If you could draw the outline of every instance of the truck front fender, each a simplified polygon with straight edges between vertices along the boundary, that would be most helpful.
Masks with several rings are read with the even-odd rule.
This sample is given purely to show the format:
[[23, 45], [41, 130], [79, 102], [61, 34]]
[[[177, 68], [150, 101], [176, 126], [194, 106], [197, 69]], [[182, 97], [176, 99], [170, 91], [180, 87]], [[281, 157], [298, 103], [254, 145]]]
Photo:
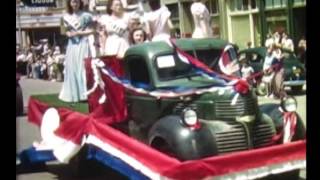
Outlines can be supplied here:
[[[266, 114], [271, 117], [275, 125], [277, 133], [279, 133], [283, 128], [283, 113], [280, 111], [279, 106], [280, 105], [276, 104], [268, 103], [269, 104], [264, 104], [260, 106], [260, 108], [261, 112]], [[305, 131], [306, 133], [305, 127], [301, 118], [298, 113], [296, 113], [297, 119], [297, 123], [295, 133], [292, 140], [294, 141], [296, 140], [300, 140], [305, 138]]]
[[215, 141], [212, 134], [209, 129], [208, 125], [201, 123], [201, 127], [198, 129], [193, 129], [184, 125], [181, 121], [181, 116], [171, 115], [162, 118], [157, 121], [150, 130], [148, 136], [149, 144], [153, 147], [170, 155], [171, 154], [177, 158], [181, 160], [187, 160], [198, 159], [214, 155], [218, 153]]

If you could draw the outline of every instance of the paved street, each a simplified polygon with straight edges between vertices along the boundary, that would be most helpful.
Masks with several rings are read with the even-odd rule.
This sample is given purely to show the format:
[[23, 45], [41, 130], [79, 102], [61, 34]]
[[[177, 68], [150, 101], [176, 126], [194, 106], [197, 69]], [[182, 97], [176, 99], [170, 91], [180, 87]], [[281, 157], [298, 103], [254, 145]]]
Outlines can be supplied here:
[[[66, 165], [60, 165], [54, 164], [50, 164], [46, 170], [23, 172], [17, 174], [17, 180], [52, 180], [56, 179], [63, 180], [74, 180], [80, 178], [73, 177], [71, 171], [70, 167]], [[22, 88], [23, 94], [24, 104], [26, 108], [28, 102], [28, 98], [33, 94], [37, 94], [58, 93], [61, 87], [61, 83], [57, 82], [53, 82], [40, 80], [27, 79], [22, 77], [20, 84]], [[17, 141], [17, 153], [26, 148], [30, 147], [34, 140], [40, 140], [40, 132], [38, 128], [34, 125], [28, 123], [26, 116], [16, 117]], [[298, 101], [298, 111], [306, 125], [306, 97], [305, 92], [301, 94], [295, 95]], [[110, 177], [115, 177], [117, 176], [110, 171], [106, 171], [106, 172], [103, 176], [86, 178], [91, 180], [110, 179]], [[261, 103], [276, 102], [276, 100], [271, 100], [263, 97], [259, 98], [260, 102]], [[305, 179], [306, 175], [306, 171], [301, 171], [301, 179]], [[86, 179], [85, 177], [80, 179]]]

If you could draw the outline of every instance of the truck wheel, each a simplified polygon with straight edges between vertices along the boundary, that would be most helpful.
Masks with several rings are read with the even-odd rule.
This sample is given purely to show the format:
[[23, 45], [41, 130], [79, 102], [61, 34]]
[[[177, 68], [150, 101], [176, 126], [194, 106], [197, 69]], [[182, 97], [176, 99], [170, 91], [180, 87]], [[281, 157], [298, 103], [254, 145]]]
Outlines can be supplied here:
[[303, 88], [303, 86], [301, 85], [299, 86], [291, 86], [291, 90], [294, 92], [301, 92]]
[[154, 148], [165, 154], [169, 155], [169, 156], [177, 158], [177, 155], [176, 154], [170, 146], [164, 139], [158, 137], [156, 138], [152, 141], [150, 145]]

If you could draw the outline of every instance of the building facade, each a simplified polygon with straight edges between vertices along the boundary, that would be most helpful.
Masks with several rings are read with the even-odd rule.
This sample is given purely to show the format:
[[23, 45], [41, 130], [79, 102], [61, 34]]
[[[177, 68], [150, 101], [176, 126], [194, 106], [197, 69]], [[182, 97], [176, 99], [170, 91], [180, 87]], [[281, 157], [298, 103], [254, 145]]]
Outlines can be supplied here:
[[[214, 37], [225, 39], [233, 43], [238, 44], [240, 48], [245, 48], [247, 42], [251, 41], [253, 46], [262, 46], [267, 34], [276, 31], [286, 31], [293, 40], [296, 45], [301, 37], [306, 34], [306, 0], [207, 0], [206, 4], [211, 15], [212, 27], [214, 33]], [[24, 47], [35, 43], [44, 38], [48, 39], [50, 44], [63, 46], [66, 42], [65, 37], [60, 34], [61, 16], [65, 13], [66, 0], [50, 0], [55, 2], [55, 7], [29, 7], [21, 4], [20, 0], [17, 0], [16, 23], [17, 44], [21, 44]], [[181, 37], [190, 37], [194, 28], [190, 7], [193, 0], [161, 0], [169, 9], [172, 12], [171, 19], [175, 27], [180, 30]], [[108, 0], [82, 0], [87, 4], [93, 2], [96, 12], [105, 13], [105, 6]]]
[[40, 39], [48, 39], [49, 43], [52, 45], [58, 44], [62, 44], [63, 38], [60, 33], [60, 24], [61, 18], [65, 10], [64, 0], [54, 0], [55, 5], [54, 7], [44, 6], [29, 6], [25, 5], [22, 1], [17, 1], [16, 6], [16, 43], [24, 47], [38, 43]]
[[[66, 43], [66, 37], [61, 34], [61, 19], [64, 13], [66, 13], [66, 0], [44, 0], [40, 2], [52, 2], [55, 4], [48, 6], [45, 4], [41, 5], [29, 5], [23, 2], [38, 2], [31, 0], [16, 0], [16, 44], [18, 44], [22, 47], [27, 47], [31, 45], [35, 45], [42, 39], [48, 39], [50, 45], [59, 45], [63, 50]], [[89, 2], [94, 1], [94, 7], [96, 12], [105, 12], [107, 0], [83, 0], [85, 7], [89, 9]]]
[[[214, 37], [225, 39], [231, 42], [239, 45], [240, 49], [246, 47], [246, 43], [250, 41], [254, 47], [263, 45], [266, 35], [275, 31], [284, 31], [288, 33], [290, 38], [292, 38], [295, 44], [296, 45], [301, 37], [306, 34], [306, 26], [305, 22], [306, 16], [306, 0], [207, 0], [206, 3], [208, 9], [211, 15], [212, 23], [212, 28], [214, 33]], [[172, 17], [171, 18], [176, 28], [179, 28], [182, 37], [190, 37], [194, 26], [190, 9], [193, 0], [162, 0], [162, 3], [168, 7], [172, 13]]]

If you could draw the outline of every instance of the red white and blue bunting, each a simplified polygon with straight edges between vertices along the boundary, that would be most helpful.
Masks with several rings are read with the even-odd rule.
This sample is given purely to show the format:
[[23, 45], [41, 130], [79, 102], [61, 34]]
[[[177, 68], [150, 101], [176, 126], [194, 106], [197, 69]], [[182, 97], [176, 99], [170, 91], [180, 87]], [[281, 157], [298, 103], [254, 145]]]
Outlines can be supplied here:
[[[21, 161], [29, 163], [36, 163], [57, 160], [64, 163], [70, 157], [78, 152], [79, 148], [85, 144], [90, 146], [91, 151], [88, 152], [88, 157], [99, 161], [106, 165], [111, 167], [133, 179], [205, 179], [218, 178], [223, 179], [228, 178], [235, 179], [252, 179], [256, 177], [262, 177], [271, 174], [275, 174], [292, 170], [305, 168], [306, 144], [305, 140], [262, 148], [206, 158], [193, 161], [188, 161], [182, 162], [176, 159], [166, 155], [152, 148], [93, 118], [88, 115], [83, 115], [63, 108], [59, 108], [54, 111], [44, 104], [32, 98], [29, 105], [31, 106], [29, 114], [34, 123], [41, 125], [42, 121], [46, 121], [41, 116], [47, 111], [51, 111], [59, 114], [61, 125], [65, 125], [70, 129], [59, 130], [58, 138], [64, 139], [63, 143], [57, 143], [57, 146], [49, 148], [38, 149], [33, 147], [21, 153]], [[49, 133], [43, 137], [43, 145], [50, 145], [46, 141], [55, 139]], [[71, 129], [76, 129], [75, 133], [79, 134], [79, 138], [74, 138], [74, 136], [69, 136]], [[85, 127], [84, 131], [76, 127]], [[67, 126], [65, 122], [73, 122]], [[247, 163], [240, 163], [245, 159]], [[56, 118], [56, 115], [51, 116]]]
[[[182, 162], [176, 159], [166, 155], [132, 138], [113, 128], [106, 123], [99, 120], [91, 114], [86, 115], [63, 108], [51, 109], [48, 105], [31, 98], [29, 102], [28, 119], [34, 123], [40, 126], [41, 131], [42, 141], [38, 143], [34, 143], [34, 147], [28, 149], [21, 154], [21, 160], [29, 163], [56, 160], [63, 162], [68, 162], [80, 149], [85, 144], [91, 147], [87, 156], [102, 162], [106, 165], [110, 166], [132, 179], [209, 179], [213, 178], [222, 179], [251, 179], [279, 173], [291, 170], [305, 168], [306, 141], [290, 142], [294, 132], [286, 129], [292, 129], [296, 123], [289, 113], [284, 120], [284, 130], [290, 134], [283, 136], [285, 144], [234, 153], [191, 161]], [[220, 78], [226, 83], [219, 87], [215, 86], [202, 88], [176, 89], [177, 88], [150, 91], [145, 88], [134, 87], [129, 81], [119, 78], [109, 69], [104, 64], [100, 59], [91, 60], [91, 67], [93, 71], [95, 81], [92, 87], [87, 93], [89, 94], [100, 88], [103, 92], [106, 88], [101, 76], [102, 75], [108, 76], [113, 81], [129, 90], [159, 98], [168, 97], [178, 97], [193, 94], [199, 94], [217, 91], [222, 93], [227, 90], [235, 90], [236, 92], [231, 104], [235, 104], [239, 94], [248, 92], [248, 86], [245, 80], [219, 74], [214, 72], [197, 60], [177, 48], [177, 52], [179, 56], [201, 71], [212, 77]], [[98, 101], [102, 104], [107, 99], [104, 93]], [[247, 163], [240, 163], [245, 159]]]
[[[91, 66], [94, 76], [94, 84], [92, 88], [86, 92], [86, 96], [93, 92], [98, 86], [104, 91], [104, 85], [101, 77], [101, 73], [107, 76], [115, 82], [127, 89], [135, 92], [141, 94], [152, 96], [158, 98], [171, 98], [185, 96], [195, 94], [202, 94], [210, 92], [230, 90], [234, 89], [236, 92], [231, 104], [235, 104], [240, 92], [240, 94], [244, 94], [248, 92], [249, 88], [248, 82], [244, 79], [239, 78], [234, 76], [231, 76], [231, 72], [233, 72], [235, 68], [231, 68], [232, 70], [227, 70], [226, 63], [220, 63], [222, 68], [226, 72], [228, 71], [228, 75], [220, 74], [212, 70], [200, 61], [192, 56], [186, 53], [176, 46], [173, 40], [168, 45], [173, 46], [178, 55], [181, 60], [191, 65], [199, 71], [199, 73], [206, 75], [206, 77], [220, 79], [221, 84], [220, 86], [214, 85], [210, 87], [200, 88], [187, 88], [175, 87], [150, 91], [145, 88], [135, 87], [129, 80], [121, 79], [115, 75], [110, 68], [106, 67], [102, 60], [96, 58], [91, 61]], [[228, 44], [223, 51], [219, 62], [223, 62], [223, 57], [232, 46]], [[106, 99], [105, 93], [104, 92], [99, 100], [100, 104], [104, 103]], [[227, 64], [228, 65], [236, 66], [239, 68], [237, 64], [231, 63]]]

